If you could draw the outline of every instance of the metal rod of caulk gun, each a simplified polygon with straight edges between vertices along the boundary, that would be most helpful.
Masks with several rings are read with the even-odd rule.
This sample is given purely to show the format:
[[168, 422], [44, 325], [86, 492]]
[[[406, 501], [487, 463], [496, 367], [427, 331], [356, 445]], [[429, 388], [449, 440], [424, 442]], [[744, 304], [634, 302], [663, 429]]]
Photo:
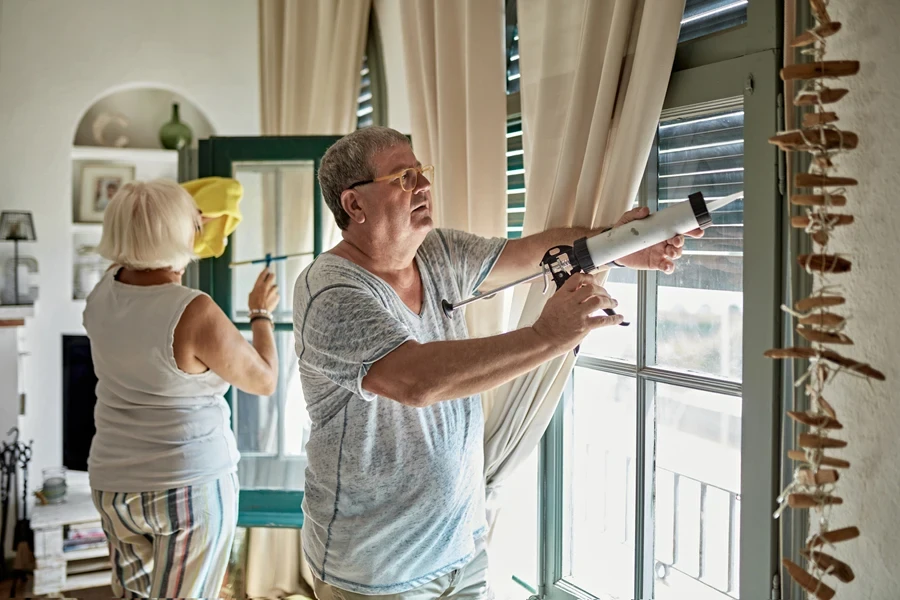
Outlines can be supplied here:
[[545, 270], [540, 271], [540, 272], [530, 275], [497, 288], [476, 294], [470, 297], [455, 303], [451, 303], [446, 300], [442, 300], [442, 306], [446, 315], [449, 316], [457, 309], [479, 300], [487, 299], [501, 292], [516, 286], [520, 284], [532, 281], [545, 275]]

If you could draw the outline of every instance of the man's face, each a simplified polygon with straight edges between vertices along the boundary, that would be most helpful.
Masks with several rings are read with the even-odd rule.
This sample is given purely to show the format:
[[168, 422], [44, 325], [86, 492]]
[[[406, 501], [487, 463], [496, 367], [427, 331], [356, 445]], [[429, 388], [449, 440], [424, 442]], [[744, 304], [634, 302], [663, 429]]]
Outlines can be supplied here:
[[359, 204], [365, 214], [365, 224], [373, 236], [382, 237], [386, 236], [399, 242], [412, 237], [424, 238], [425, 234], [433, 228], [431, 195], [430, 190], [431, 183], [421, 172], [412, 181], [416, 182], [410, 191], [405, 191], [400, 180], [401, 173], [408, 168], [421, 166], [409, 145], [404, 144], [384, 150], [372, 158], [376, 178], [397, 174], [389, 180], [376, 182], [357, 188]]

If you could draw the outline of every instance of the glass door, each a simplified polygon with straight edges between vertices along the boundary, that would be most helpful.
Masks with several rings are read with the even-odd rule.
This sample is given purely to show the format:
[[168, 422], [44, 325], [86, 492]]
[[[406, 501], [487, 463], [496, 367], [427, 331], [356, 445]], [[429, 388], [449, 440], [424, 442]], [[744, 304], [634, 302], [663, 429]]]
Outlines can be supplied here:
[[279, 359], [279, 376], [276, 392], [269, 397], [254, 395], [232, 388], [227, 396], [232, 410], [232, 425], [241, 457], [238, 470], [241, 488], [239, 526], [300, 527], [304, 521], [301, 509], [306, 463], [305, 445], [310, 431], [294, 348], [292, 318], [293, 285], [301, 272], [330, 242], [333, 222], [325, 209], [316, 177], [321, 157], [338, 136], [311, 136], [305, 137], [212, 138], [200, 142], [199, 177], [216, 176], [234, 178], [244, 186], [240, 207], [243, 219], [229, 239], [223, 257], [200, 261], [200, 288], [210, 294], [249, 341], [251, 337], [247, 297], [267, 257], [273, 257], [270, 267], [276, 276], [281, 299], [275, 313], [275, 341]]

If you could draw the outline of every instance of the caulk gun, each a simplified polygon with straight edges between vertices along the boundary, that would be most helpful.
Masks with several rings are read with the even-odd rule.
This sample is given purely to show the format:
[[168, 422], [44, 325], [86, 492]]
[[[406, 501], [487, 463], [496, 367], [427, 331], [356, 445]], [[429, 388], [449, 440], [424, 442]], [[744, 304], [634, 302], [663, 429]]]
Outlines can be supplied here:
[[[447, 317], [452, 317], [456, 309], [479, 300], [490, 298], [500, 292], [543, 276], [545, 294], [551, 276], [558, 290], [572, 275], [580, 272], [589, 273], [601, 266], [612, 265], [614, 261], [673, 237], [699, 228], [706, 229], [713, 223], [710, 213], [744, 196], [741, 192], [707, 202], [701, 192], [694, 192], [688, 199], [656, 212], [643, 219], [632, 221], [619, 227], [612, 228], [590, 238], [582, 238], [575, 241], [573, 246], [559, 246], [548, 249], [541, 262], [539, 272], [528, 276], [495, 289], [475, 294], [469, 298], [453, 303], [445, 299], [441, 303]], [[616, 313], [611, 309], [603, 309], [609, 316]]]

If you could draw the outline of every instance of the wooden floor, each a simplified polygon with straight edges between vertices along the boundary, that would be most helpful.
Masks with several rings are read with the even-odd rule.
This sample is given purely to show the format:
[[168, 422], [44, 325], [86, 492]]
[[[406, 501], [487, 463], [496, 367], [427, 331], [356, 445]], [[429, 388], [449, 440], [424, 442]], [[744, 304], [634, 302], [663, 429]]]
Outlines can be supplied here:
[[[77, 598], [85, 600], [91, 600], [108, 599], [113, 597], [112, 591], [110, 586], [104, 587], [73, 591], [66, 594], [66, 597]], [[32, 581], [30, 577], [27, 583], [17, 585], [15, 598], [40, 598], [44, 596], [35, 596], [31, 593], [32, 587]], [[12, 586], [12, 581], [4, 581], [0, 583], [0, 599], [11, 598], [10, 594]]]

